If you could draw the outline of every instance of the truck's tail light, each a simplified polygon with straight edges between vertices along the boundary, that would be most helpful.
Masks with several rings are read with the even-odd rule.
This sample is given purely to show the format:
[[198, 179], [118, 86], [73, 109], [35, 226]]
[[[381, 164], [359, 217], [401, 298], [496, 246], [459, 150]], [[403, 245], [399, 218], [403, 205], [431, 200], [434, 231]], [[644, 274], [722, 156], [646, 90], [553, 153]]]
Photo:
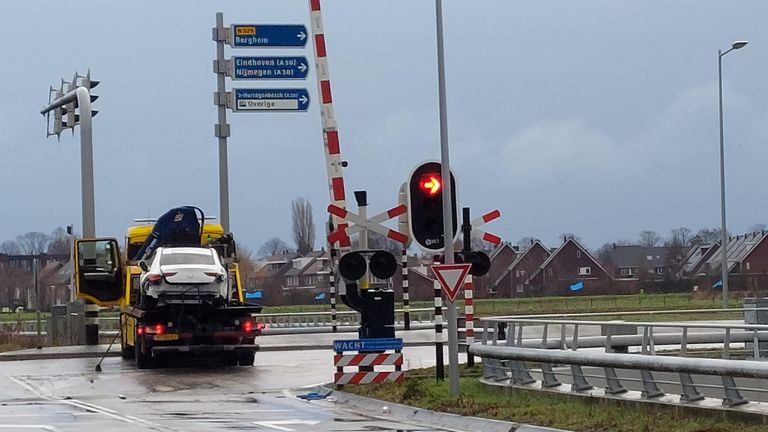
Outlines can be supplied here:
[[242, 322], [242, 327], [243, 331], [248, 332], [249, 332], [253, 331], [254, 325], [253, 321], [249, 320], [246, 320]]
[[147, 332], [145, 333], [160, 335], [165, 333], [166, 329], [165, 325], [158, 323], [158, 324], [147, 326], [145, 330]]

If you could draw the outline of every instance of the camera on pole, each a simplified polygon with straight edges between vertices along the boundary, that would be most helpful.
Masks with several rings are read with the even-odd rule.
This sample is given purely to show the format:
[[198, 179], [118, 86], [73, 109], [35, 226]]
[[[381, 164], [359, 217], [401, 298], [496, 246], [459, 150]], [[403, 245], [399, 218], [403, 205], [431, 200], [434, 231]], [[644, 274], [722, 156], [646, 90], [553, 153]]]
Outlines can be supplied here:
[[[443, 250], [445, 243], [443, 221], [443, 201], [442, 197], [445, 181], [442, 177], [440, 163], [432, 161], [424, 163], [416, 167], [409, 177], [408, 188], [408, 208], [411, 236], [416, 243], [427, 251], [438, 252]], [[454, 177], [452, 172], [450, 176], [452, 207], [452, 238], [447, 241], [452, 241], [456, 234], [458, 228], [456, 210], [456, 190]]]
[[346, 294], [341, 297], [344, 303], [361, 314], [361, 324], [359, 330], [360, 339], [379, 338], [394, 338], [394, 292], [390, 290], [359, 290], [358, 281], [363, 278], [368, 271], [378, 279], [387, 279], [393, 276], [397, 269], [397, 261], [391, 253], [381, 250], [366, 250], [346, 253], [338, 262], [338, 269], [346, 284]]

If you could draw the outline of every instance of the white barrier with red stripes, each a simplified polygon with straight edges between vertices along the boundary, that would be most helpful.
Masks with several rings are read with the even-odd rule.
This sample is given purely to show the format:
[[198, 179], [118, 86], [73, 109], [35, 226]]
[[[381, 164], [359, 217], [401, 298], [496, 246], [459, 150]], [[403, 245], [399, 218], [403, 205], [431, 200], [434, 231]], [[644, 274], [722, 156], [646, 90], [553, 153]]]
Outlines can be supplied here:
[[334, 367], [357, 366], [370, 366], [387, 365], [394, 366], [403, 364], [403, 353], [385, 353], [381, 354], [373, 353], [364, 353], [362, 354], [347, 355], [341, 354], [336, 354], [334, 357]]
[[334, 382], [336, 385], [359, 384], [364, 384], [390, 382], [403, 383], [405, 376], [403, 371], [396, 371], [394, 372], [366, 372], [344, 373], [336, 373]]
[[[333, 108], [329, 70], [321, 10], [320, 0], [309, 0], [310, 18], [310, 30], [313, 35], [315, 64], [320, 104], [321, 121], [327, 173], [331, 203], [342, 208], [345, 208], [345, 191], [339, 136]], [[337, 254], [336, 247], [333, 243], [329, 244], [331, 274], [330, 275], [330, 297], [332, 317], [332, 327], [334, 334], [337, 330], [336, 307], [337, 294], [335, 276], [336, 256], [342, 254], [352, 245], [348, 238], [343, 238], [339, 243], [341, 254]], [[333, 230], [347, 226], [345, 218], [332, 217]]]
[[[366, 352], [359, 352], [355, 354], [346, 354], [342, 351], [336, 351], [334, 357], [334, 366], [336, 369], [334, 376], [334, 385], [341, 386], [348, 384], [363, 384], [389, 382], [402, 383], [405, 377], [402, 368], [404, 357], [400, 349], [395, 349], [394, 352], [378, 352], [374, 353]], [[359, 368], [357, 372], [345, 372], [344, 367], [354, 367]], [[373, 369], [376, 367], [386, 367], [392, 369], [387, 371], [377, 371]], [[398, 347], [402, 348], [402, 341]]]

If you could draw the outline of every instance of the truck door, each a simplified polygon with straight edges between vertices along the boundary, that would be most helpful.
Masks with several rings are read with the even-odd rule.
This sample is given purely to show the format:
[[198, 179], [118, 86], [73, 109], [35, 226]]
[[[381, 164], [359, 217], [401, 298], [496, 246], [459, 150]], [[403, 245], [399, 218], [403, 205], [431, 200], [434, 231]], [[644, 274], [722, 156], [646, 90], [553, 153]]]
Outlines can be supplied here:
[[123, 287], [125, 275], [117, 240], [113, 238], [97, 238], [91, 239], [76, 240], [74, 245], [75, 259], [76, 290], [78, 298], [88, 300], [100, 306], [108, 306], [120, 304], [124, 292]]

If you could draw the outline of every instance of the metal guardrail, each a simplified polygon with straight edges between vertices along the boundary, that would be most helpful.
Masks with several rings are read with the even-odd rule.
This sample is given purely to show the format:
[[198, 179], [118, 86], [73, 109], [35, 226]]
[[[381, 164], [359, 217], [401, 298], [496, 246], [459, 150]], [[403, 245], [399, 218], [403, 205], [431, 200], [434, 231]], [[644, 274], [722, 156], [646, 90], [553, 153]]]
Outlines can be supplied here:
[[[264, 334], [290, 334], [292, 329], [298, 333], [308, 333], [331, 332], [331, 312], [319, 311], [315, 312], [254, 314], [254, 320], [268, 325]], [[434, 320], [434, 308], [418, 308], [409, 310], [412, 328], [417, 329], [432, 328]], [[21, 334], [36, 333], [37, 329], [37, 322], [32, 320], [18, 321], [0, 322], [0, 332], [5, 332]], [[337, 315], [338, 327], [352, 327], [359, 326], [360, 316], [357, 311], [339, 311]], [[101, 316], [99, 320], [100, 331], [118, 331], [119, 321], [118, 316]], [[403, 310], [395, 310], [395, 326], [401, 325], [404, 321]], [[47, 324], [44, 320], [42, 333], [47, 334]]]
[[[720, 406], [768, 414], [768, 404], [751, 402], [744, 397], [743, 392], [768, 394], [763, 382], [755, 388], [739, 387], [734, 378], [768, 379], [768, 362], [757, 360], [768, 357], [768, 325], [706, 322], [651, 322], [591, 321], [559, 318], [564, 314], [553, 316], [490, 317], [480, 319], [484, 330], [482, 341], [469, 347], [469, 352], [483, 358], [484, 370], [483, 381], [490, 384], [546, 390], [585, 393], [595, 396], [630, 399], [636, 399], [622, 382], [636, 381], [642, 384], [640, 395], [643, 399], [677, 404], [684, 403], [712, 408]], [[720, 358], [690, 358], [689, 348], [702, 345], [720, 348]], [[705, 398], [698, 388], [719, 388], [722, 395], [721, 402], [713, 405], [711, 398]], [[722, 385], [696, 384], [693, 376], [706, 375], [719, 377]], [[653, 372], [673, 372], [679, 377], [676, 381], [659, 381], [654, 378]], [[570, 314], [569, 318], [626, 315], [641, 314], [631, 313]], [[667, 395], [658, 384], [670, 385], [683, 391], [678, 395]], [[640, 379], [619, 375], [616, 369], [640, 371]], [[706, 311], [664, 311], [671, 314], [734, 311], [728, 308]], [[604, 389], [597, 389], [587, 380], [594, 378], [606, 383]], [[730, 357], [737, 353], [750, 356], [755, 360], [734, 360]], [[602, 374], [585, 374], [583, 367], [596, 367]], [[629, 347], [639, 349], [639, 353], [629, 354]], [[565, 384], [559, 380], [565, 376], [572, 384]], [[538, 364], [536, 368], [529, 367], [526, 362]]]

